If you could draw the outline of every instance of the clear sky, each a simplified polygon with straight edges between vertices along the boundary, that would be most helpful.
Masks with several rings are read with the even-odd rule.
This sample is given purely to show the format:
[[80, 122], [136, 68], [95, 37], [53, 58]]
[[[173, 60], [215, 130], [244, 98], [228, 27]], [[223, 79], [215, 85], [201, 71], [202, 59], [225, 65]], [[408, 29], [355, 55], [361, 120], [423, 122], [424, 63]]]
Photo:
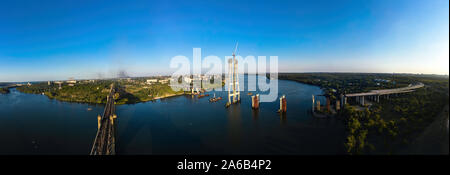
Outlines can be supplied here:
[[202, 56], [216, 55], [222, 58], [231, 54], [237, 41], [239, 41], [239, 54], [243, 56], [279, 56], [279, 72], [349, 72], [426, 73], [449, 74], [449, 0], [374, 0], [346, 1], [342, 0], [270, 1], [172, 1], [93, 1], [73, 0], [37, 1], [7, 0], [0, 2], [0, 81], [29, 81], [67, 79], [72, 76], [76, 79], [110, 77], [124, 70], [129, 76], [140, 76], [169, 73], [176, 70], [169, 68], [170, 59], [178, 54], [192, 57], [192, 47], [202, 47]]

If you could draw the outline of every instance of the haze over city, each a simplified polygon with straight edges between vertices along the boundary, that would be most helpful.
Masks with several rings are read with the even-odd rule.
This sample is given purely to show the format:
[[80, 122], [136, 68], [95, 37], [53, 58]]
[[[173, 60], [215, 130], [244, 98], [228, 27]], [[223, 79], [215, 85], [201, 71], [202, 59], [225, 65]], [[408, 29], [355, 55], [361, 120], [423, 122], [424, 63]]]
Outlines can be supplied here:
[[449, 74], [449, 0], [420, 1], [400, 0], [346, 1], [243, 2], [237, 1], [218, 2], [208, 1], [166, 1], [162, 2], [140, 1], [127, 2], [121, 1], [64, 1], [18, 1], [0, 2], [0, 82], [60, 80], [72, 77], [80, 79], [115, 77], [119, 74], [130, 76], [142, 76], [162, 74], [169, 74], [176, 70], [168, 68], [171, 58], [177, 55], [184, 55], [192, 59], [192, 48], [202, 48], [202, 57], [216, 55], [223, 59], [231, 54], [237, 41], [239, 42], [238, 54], [242, 56], [279, 56], [279, 72], [359, 72]]

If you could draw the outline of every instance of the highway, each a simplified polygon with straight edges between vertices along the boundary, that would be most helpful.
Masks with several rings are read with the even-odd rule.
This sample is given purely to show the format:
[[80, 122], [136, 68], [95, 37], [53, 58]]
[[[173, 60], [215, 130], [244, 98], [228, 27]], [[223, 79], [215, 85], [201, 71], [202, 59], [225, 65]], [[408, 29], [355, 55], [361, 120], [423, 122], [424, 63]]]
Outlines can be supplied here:
[[374, 90], [373, 90], [369, 92], [359, 93], [347, 94], [344, 96], [349, 97], [355, 97], [366, 96], [381, 95], [394, 94], [401, 93], [405, 93], [414, 91], [416, 89], [421, 88], [425, 85], [423, 83], [419, 83], [414, 85], [410, 85], [407, 87], [398, 88], [392, 89]]

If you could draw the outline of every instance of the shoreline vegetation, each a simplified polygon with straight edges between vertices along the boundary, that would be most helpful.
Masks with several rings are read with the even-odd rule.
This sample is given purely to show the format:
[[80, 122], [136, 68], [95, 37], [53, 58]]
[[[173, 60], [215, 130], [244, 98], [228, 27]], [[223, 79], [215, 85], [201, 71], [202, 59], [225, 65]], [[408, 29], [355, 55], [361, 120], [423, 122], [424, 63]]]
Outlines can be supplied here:
[[66, 102], [86, 103], [93, 104], [106, 104], [106, 98], [109, 92], [109, 88], [112, 83], [116, 84], [116, 92], [114, 96], [117, 105], [128, 104], [134, 104], [144, 102], [152, 101], [160, 99], [189, 94], [191, 93], [182, 90], [176, 91], [172, 89], [167, 81], [160, 81], [165, 79], [157, 80], [153, 78], [151, 84], [147, 82], [145, 78], [137, 78], [133, 79], [129, 78], [127, 79], [105, 80], [87, 80], [76, 82], [72, 81], [64, 82], [43, 82], [25, 86], [17, 87], [18, 91], [23, 93], [38, 94], [46, 95], [49, 99], [54, 99]]
[[[415, 141], [434, 121], [439, 120], [441, 111], [448, 106], [449, 93], [449, 77], [438, 75], [406, 74], [344, 73], [280, 73], [279, 79], [296, 81], [302, 83], [316, 85], [324, 90], [324, 95], [330, 98], [333, 105], [339, 95], [345, 93], [366, 92], [377, 89], [387, 89], [403, 87], [419, 82], [424, 83], [424, 87], [410, 93], [400, 94], [393, 96], [388, 99], [383, 99], [378, 103], [372, 103], [371, 105], [361, 106], [351, 102], [338, 111], [335, 116], [343, 122], [345, 126], [347, 135], [343, 143], [348, 154], [402, 154], [402, 149], [413, 146], [416, 147], [422, 147]], [[445, 140], [436, 143], [446, 145]], [[440, 153], [442, 154], [448, 153], [448, 150]], [[448, 138], [448, 133], [440, 133], [446, 135]], [[442, 121], [448, 121], [448, 114], [447, 119]]]

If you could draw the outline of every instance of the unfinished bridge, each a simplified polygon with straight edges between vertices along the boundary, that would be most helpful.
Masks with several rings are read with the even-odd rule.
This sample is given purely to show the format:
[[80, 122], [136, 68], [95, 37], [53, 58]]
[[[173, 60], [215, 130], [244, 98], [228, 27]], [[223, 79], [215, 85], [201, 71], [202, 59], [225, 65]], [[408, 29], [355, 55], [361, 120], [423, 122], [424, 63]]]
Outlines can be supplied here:
[[116, 129], [115, 120], [117, 117], [115, 113], [115, 102], [114, 100], [115, 88], [113, 83], [111, 86], [110, 92], [107, 98], [107, 102], [102, 116], [98, 116], [98, 129], [90, 154], [93, 155], [115, 155], [115, 146], [116, 136], [115, 132]]

